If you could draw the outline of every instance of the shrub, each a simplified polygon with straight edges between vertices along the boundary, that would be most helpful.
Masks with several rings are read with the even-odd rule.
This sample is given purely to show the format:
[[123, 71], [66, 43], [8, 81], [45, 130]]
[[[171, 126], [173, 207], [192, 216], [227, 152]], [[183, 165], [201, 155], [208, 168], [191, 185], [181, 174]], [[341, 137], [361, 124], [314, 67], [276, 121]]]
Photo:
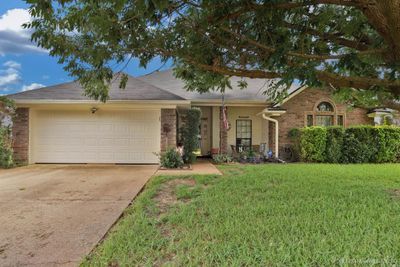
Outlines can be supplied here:
[[377, 127], [369, 126], [356, 126], [345, 129], [336, 126], [327, 128], [315, 127], [311, 127], [300, 129], [290, 131], [290, 136], [293, 141], [293, 147], [299, 150], [302, 161], [313, 162], [344, 163], [374, 163], [397, 162], [400, 160], [400, 127], [392, 126], [381, 126]]
[[183, 159], [185, 163], [192, 163], [196, 158], [194, 152], [199, 146], [199, 142], [198, 137], [200, 133], [200, 128], [199, 130], [200, 125], [201, 113], [200, 109], [196, 108], [193, 108], [186, 111], [186, 116], [184, 124], [181, 128], [181, 138], [184, 149]]
[[398, 162], [400, 155], [400, 128], [392, 126], [383, 126], [374, 128], [375, 135], [377, 147], [377, 151], [375, 157], [375, 162], [379, 163], [388, 162]]
[[13, 166], [14, 165], [13, 158], [13, 151], [12, 146], [10, 129], [7, 127], [0, 127], [0, 167], [5, 168], [9, 168]]
[[300, 143], [300, 156], [303, 161], [310, 162], [325, 162], [325, 157], [326, 141], [327, 131], [325, 127], [307, 127], [302, 129], [301, 128]]
[[377, 153], [377, 144], [374, 132], [374, 126], [355, 126], [355, 127], [346, 128], [345, 132], [343, 148], [343, 163], [366, 163], [375, 162], [375, 157]]
[[290, 130], [288, 136], [292, 143], [290, 146], [291, 152], [291, 156], [290, 161], [300, 161], [301, 157], [300, 156], [300, 142], [301, 130], [297, 128], [294, 128]]
[[161, 153], [160, 158], [160, 163], [161, 167], [168, 168], [179, 168], [183, 167], [184, 163], [182, 158], [178, 151], [174, 148], [168, 148], [166, 151], [166, 152]]
[[342, 162], [343, 158], [343, 152], [342, 154], [343, 149], [344, 135], [344, 128], [340, 126], [333, 126], [327, 128], [326, 139], [325, 161], [325, 162], [332, 163], [338, 163]]
[[220, 164], [229, 163], [233, 162], [233, 158], [230, 156], [226, 154], [215, 154], [217, 155], [213, 155], [213, 160], [215, 164]]

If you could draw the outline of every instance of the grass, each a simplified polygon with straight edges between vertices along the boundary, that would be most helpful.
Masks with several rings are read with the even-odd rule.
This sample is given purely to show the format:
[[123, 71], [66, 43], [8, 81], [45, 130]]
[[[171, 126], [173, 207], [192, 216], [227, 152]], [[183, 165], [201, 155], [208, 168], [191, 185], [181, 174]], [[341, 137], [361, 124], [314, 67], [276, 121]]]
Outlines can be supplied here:
[[186, 177], [197, 181], [195, 186], [179, 185], [173, 190], [178, 200], [165, 212], [160, 214], [158, 205], [154, 197], [175, 177], [154, 177], [144, 191], [126, 211], [125, 215], [105, 240], [81, 265], [86, 266], [154, 266], [328, 266], [335, 265], [354, 266], [387, 265], [396, 266], [400, 264], [400, 165], [350, 165], [290, 164], [284, 165], [224, 166], [219, 167], [226, 174], [222, 177], [210, 176]]

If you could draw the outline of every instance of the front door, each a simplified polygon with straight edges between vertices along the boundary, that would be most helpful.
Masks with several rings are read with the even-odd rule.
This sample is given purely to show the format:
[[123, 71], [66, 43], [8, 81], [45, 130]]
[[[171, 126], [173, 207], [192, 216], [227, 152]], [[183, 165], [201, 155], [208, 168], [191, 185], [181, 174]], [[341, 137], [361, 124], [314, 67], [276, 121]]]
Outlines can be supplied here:
[[201, 110], [202, 114], [200, 128], [200, 146], [201, 154], [202, 156], [206, 156], [211, 154], [211, 124], [212, 126], [211, 117], [211, 108], [209, 107], [202, 107]]

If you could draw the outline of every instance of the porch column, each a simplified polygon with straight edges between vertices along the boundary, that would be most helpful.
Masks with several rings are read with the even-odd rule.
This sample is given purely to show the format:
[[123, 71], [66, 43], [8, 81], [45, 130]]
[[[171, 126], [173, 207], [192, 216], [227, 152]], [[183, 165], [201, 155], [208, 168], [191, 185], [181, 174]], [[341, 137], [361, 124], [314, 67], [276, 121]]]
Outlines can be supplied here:
[[275, 138], [274, 142], [275, 148], [275, 157], [278, 158], [279, 158], [279, 125], [278, 120], [274, 119], [271, 118], [264, 114], [262, 114], [262, 117], [266, 120], [270, 122], [274, 123], [275, 133]]
[[[219, 150], [220, 148], [220, 153], [225, 154], [228, 152], [228, 133], [224, 126], [223, 115], [223, 111], [221, 106], [220, 109], [220, 122], [219, 126], [220, 130], [220, 144]], [[226, 116], [228, 120], [227, 108], [226, 106]]]

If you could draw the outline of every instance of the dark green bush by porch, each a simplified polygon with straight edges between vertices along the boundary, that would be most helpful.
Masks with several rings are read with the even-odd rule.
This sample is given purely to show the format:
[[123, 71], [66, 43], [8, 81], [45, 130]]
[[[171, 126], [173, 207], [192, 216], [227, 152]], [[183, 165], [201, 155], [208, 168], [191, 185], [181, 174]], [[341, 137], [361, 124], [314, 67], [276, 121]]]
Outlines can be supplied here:
[[310, 162], [343, 163], [375, 163], [398, 162], [400, 158], [400, 127], [390, 126], [381, 126], [377, 127], [369, 126], [357, 126], [344, 129], [344, 128], [335, 126], [326, 128], [318, 127], [308, 127], [296, 130], [292, 130], [290, 136], [294, 143], [293, 147], [299, 151], [301, 161]]
[[183, 159], [185, 163], [192, 163], [196, 157], [194, 153], [199, 146], [199, 142], [198, 138], [200, 133], [200, 126], [201, 112], [199, 108], [193, 108], [186, 111], [184, 124], [181, 128], [181, 143], [183, 144], [184, 150]]

